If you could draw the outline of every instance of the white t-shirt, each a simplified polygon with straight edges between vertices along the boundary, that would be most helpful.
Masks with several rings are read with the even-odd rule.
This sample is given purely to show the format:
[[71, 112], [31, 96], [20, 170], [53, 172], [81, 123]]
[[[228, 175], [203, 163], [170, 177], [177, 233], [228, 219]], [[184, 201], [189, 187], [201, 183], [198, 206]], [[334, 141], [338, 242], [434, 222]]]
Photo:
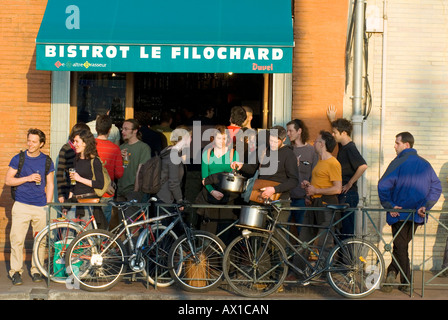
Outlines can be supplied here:
[[[118, 145], [120, 145], [120, 138], [121, 138], [119, 129], [113, 124], [112, 125], [111, 130], [108, 137], [108, 140]], [[97, 138], [96, 125], [96, 120], [94, 120], [87, 123], [87, 124], [95, 138]]]

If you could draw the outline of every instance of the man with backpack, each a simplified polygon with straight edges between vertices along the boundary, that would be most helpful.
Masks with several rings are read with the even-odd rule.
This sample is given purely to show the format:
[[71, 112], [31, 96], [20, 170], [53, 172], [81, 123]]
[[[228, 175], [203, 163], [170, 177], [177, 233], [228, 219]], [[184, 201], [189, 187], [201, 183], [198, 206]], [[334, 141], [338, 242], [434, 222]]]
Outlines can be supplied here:
[[[46, 207], [47, 203], [52, 202], [54, 189], [54, 165], [50, 157], [42, 153], [41, 150], [45, 144], [46, 140], [45, 134], [40, 129], [29, 129], [27, 136], [27, 141], [28, 149], [14, 156], [10, 162], [5, 179], [5, 184], [12, 187], [12, 196], [15, 201], [12, 208], [12, 221], [10, 233], [11, 255], [11, 264], [9, 274], [12, 280], [13, 285], [18, 285], [22, 284], [23, 262], [23, 247], [30, 223], [33, 229], [34, 236], [46, 226]], [[38, 282], [42, 281], [42, 277], [32, 261], [31, 270], [32, 278], [34, 282]]]

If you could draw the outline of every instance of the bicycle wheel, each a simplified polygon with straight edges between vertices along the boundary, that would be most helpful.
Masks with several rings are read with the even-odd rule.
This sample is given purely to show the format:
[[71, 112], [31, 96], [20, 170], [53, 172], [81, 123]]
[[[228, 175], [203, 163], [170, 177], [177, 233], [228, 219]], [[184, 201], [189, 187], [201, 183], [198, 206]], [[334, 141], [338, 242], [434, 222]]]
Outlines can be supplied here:
[[65, 265], [65, 256], [67, 248], [71, 242], [83, 229], [80, 225], [67, 221], [58, 221], [47, 226], [37, 234], [34, 240], [32, 256], [34, 264], [42, 275], [57, 283], [65, 283], [67, 276]]
[[383, 257], [377, 247], [373, 244], [367, 241], [360, 239], [347, 239], [333, 249], [328, 258], [327, 266], [328, 270], [327, 277], [328, 281], [333, 289], [342, 296], [349, 298], [361, 298], [370, 294], [379, 287], [383, 280], [385, 269]]
[[169, 256], [169, 268], [171, 276], [178, 285], [185, 290], [191, 292], [198, 292], [210, 290], [218, 286], [223, 276], [222, 267], [222, 262], [225, 246], [221, 239], [209, 232], [203, 231], [192, 231], [191, 244], [186, 234], [177, 239], [170, 251]]
[[145, 250], [145, 247], [149, 247], [166, 229], [166, 226], [159, 224], [152, 224], [149, 233], [145, 233], [146, 237], [144, 240], [144, 245], [142, 249], [147, 262], [146, 273], [149, 282], [153, 285], [161, 287], [168, 287], [174, 283], [169, 271], [168, 264], [169, 252], [174, 243], [178, 238], [174, 231], [170, 230], [151, 250]]
[[289, 268], [285, 262], [286, 258], [286, 253], [284, 249], [277, 239], [271, 237], [268, 243], [268, 235], [263, 233], [252, 233], [247, 236], [239, 236], [230, 243], [225, 252], [223, 264], [224, 276], [231, 288], [237, 293], [243, 296], [250, 297], [262, 297], [267, 296], [277, 291], [285, 279]]
[[106, 230], [94, 229], [82, 233], [73, 240], [68, 249], [66, 255], [66, 260], [67, 272], [72, 274], [75, 282], [79, 283], [81, 289], [88, 291], [105, 291], [110, 289], [120, 281], [123, 275], [126, 265], [125, 257], [127, 256], [126, 250], [119, 239], [114, 241], [114, 235]]

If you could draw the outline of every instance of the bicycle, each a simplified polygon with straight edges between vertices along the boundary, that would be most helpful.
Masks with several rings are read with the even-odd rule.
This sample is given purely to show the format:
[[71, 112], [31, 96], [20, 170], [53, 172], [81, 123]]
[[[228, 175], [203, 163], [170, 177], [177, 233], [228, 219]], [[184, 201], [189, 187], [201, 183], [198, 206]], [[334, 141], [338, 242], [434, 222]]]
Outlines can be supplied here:
[[[75, 218], [71, 219], [62, 211], [58, 211], [62, 216], [54, 220], [35, 236], [32, 254], [32, 258], [36, 267], [43, 276], [57, 283], [65, 283], [68, 276], [66, 272], [65, 263], [65, 254], [70, 243], [78, 234], [91, 228], [98, 229], [94, 216], [89, 207], [89, 220]], [[132, 215], [130, 219], [137, 220], [141, 218], [145, 219], [145, 211], [139, 210]], [[118, 226], [111, 231], [114, 232], [120, 227]]]
[[[171, 277], [167, 268], [161, 267], [167, 265], [167, 259], [170, 248], [178, 237], [173, 229], [167, 230], [164, 236], [153, 248], [149, 248], [144, 254], [140, 252], [130, 258], [129, 265], [134, 272], [140, 272], [144, 273], [149, 283], [161, 287], [166, 287], [172, 285], [174, 281]], [[130, 225], [127, 227], [133, 230], [123, 239], [123, 245], [126, 245], [130, 238], [134, 238], [134, 235], [138, 234], [138, 239], [135, 241], [130, 241], [131, 252], [135, 251], [136, 247], [140, 248], [139, 250], [147, 249], [150, 243], [155, 243], [157, 238], [168, 228], [160, 222], [171, 217], [165, 216], [161, 220], [151, 224], [146, 218], [140, 221], [145, 224], [134, 226]], [[125, 210], [131, 205], [129, 202], [111, 203], [119, 209], [123, 218], [126, 216]], [[124, 221], [121, 224], [112, 230], [112, 234], [119, 233], [124, 227]], [[150, 201], [153, 205], [157, 199], [151, 197]], [[145, 221], [150, 223], [146, 224]]]
[[[157, 285], [162, 280], [168, 283], [173, 280], [185, 290], [204, 291], [214, 288], [219, 284], [223, 276], [222, 267], [222, 258], [225, 247], [221, 240], [215, 235], [208, 232], [192, 230], [183, 220], [181, 208], [183, 205], [173, 205], [175, 210], [160, 216], [128, 224], [125, 217], [124, 210], [121, 209], [123, 226], [115, 235], [105, 230], [92, 230], [81, 233], [71, 242], [66, 255], [66, 266], [82, 289], [89, 291], [102, 291], [109, 290], [119, 282], [126, 273], [128, 266], [131, 274], [148, 271], [148, 277], [152, 277]], [[126, 242], [129, 246], [125, 247], [120, 238], [130, 239], [130, 229], [139, 227], [139, 236], [135, 244], [131, 241]], [[175, 235], [173, 228], [180, 223], [184, 234], [178, 238], [174, 239]], [[175, 218], [168, 226], [164, 226], [159, 222], [169, 218]], [[129, 204], [124, 202], [111, 204], [122, 208]], [[193, 272], [206, 269], [205, 274]], [[152, 232], [153, 227], [162, 232]], [[171, 248], [167, 251], [170, 243], [172, 243]], [[152, 269], [145, 268], [148, 264]], [[172, 239], [167, 241], [166, 236]], [[170, 278], [166, 277], [168, 271]]]
[[[332, 216], [330, 224], [325, 226], [278, 222], [281, 210], [276, 204], [280, 201], [273, 201], [266, 206], [269, 210], [267, 228], [253, 228], [241, 225], [242, 235], [234, 239], [227, 247], [224, 255], [223, 264], [224, 276], [231, 288], [240, 295], [253, 298], [267, 296], [277, 291], [283, 284], [290, 268], [302, 278], [294, 281], [285, 282], [306, 285], [312, 282], [325, 282], [318, 279], [322, 274], [327, 273], [326, 281], [337, 293], [348, 298], [360, 298], [371, 294], [382, 282], [385, 270], [383, 257], [377, 247], [372, 243], [362, 238], [349, 238], [345, 240], [340, 240], [333, 227], [338, 223], [335, 218], [337, 213], [342, 212], [349, 207], [345, 205], [327, 205], [327, 209], [332, 210]], [[318, 235], [309, 241], [301, 241], [287, 230], [286, 226], [298, 226], [322, 229]], [[330, 239], [334, 239], [335, 244], [328, 255], [323, 254], [328, 246]], [[319, 237], [323, 237], [322, 245], [315, 248], [314, 241]], [[315, 259], [308, 259], [312, 252]], [[295, 240], [293, 244], [289, 239]]]

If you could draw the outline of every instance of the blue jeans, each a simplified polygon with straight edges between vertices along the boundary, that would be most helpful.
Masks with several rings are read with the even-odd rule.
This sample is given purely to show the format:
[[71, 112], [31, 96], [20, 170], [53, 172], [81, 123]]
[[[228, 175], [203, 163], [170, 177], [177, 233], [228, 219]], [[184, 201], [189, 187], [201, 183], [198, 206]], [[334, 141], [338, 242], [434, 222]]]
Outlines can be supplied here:
[[[288, 222], [291, 222], [294, 217], [294, 219], [295, 223], [299, 223], [302, 224], [304, 219], [305, 211], [306, 210], [292, 210], [288, 219]], [[304, 198], [301, 198], [297, 199], [291, 199], [291, 207], [304, 207], [306, 206]], [[297, 233], [299, 236], [301, 228], [301, 227], [297, 225]]]
[[[341, 239], [345, 239], [350, 237], [354, 234], [355, 230], [355, 211], [347, 211], [343, 213], [342, 217], [345, 218], [341, 221], [342, 225], [340, 232], [342, 233]], [[359, 202], [359, 196], [357, 191], [350, 191], [350, 189], [347, 193], [338, 195], [339, 204], [347, 203], [350, 208], [356, 208]]]
[[[105, 217], [108, 223], [110, 223], [112, 210], [112, 206], [108, 205], [108, 206], [101, 207], [103, 211]], [[100, 199], [101, 203], [106, 203], [113, 199], [113, 197], [105, 198], [104, 197]]]

